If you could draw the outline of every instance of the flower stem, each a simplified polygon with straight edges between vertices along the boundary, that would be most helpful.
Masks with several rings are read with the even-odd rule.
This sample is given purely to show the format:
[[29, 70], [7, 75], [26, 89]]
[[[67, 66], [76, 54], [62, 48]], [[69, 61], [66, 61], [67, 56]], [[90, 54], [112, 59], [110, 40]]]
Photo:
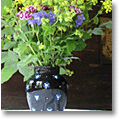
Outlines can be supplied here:
[[[34, 55], [36, 54], [31, 45], [29, 43], [28, 47], [29, 46]], [[42, 65], [42, 64], [40, 60], [38, 58], [38, 61], [40, 65], [41, 67]]]
[[93, 19], [99, 15], [99, 13], [98, 13], [90, 20], [85, 20], [89, 22], [85, 22], [85, 23], [81, 25], [79, 29], [83, 27], [85, 24], [89, 23], [93, 20], [95, 20]]
[[51, 47], [51, 41], [52, 43], [51, 39], [51, 35], [49, 34], [50, 45]]
[[[29, 43], [28, 47], [29, 46], [34, 55], [36, 55], [36, 54], [31, 45]], [[19, 29], [22, 34], [23, 34], [27, 41], [29, 41], [25, 34], [23, 33], [21, 29]], [[40, 60], [38, 58], [38, 61], [40, 65], [41, 67], [42, 65], [42, 64]]]

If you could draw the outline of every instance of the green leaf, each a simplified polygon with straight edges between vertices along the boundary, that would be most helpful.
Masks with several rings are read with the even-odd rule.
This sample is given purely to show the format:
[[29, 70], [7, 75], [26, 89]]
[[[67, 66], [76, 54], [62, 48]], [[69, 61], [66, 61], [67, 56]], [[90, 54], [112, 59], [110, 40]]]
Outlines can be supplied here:
[[5, 44], [10, 41], [12, 41], [10, 39], [6, 39], [4, 40]]
[[[80, 29], [80, 32], [83, 33], [82, 39], [90, 39], [91, 38], [90, 34], [85, 31], [82, 29]], [[79, 39], [80, 39], [80, 38], [79, 37]]]
[[41, 27], [45, 30], [45, 31], [44, 35], [46, 36], [50, 34], [52, 34], [53, 35], [55, 31], [56, 28], [54, 27], [52, 27], [48, 25], [45, 25]]
[[3, 50], [7, 50], [10, 49], [16, 45], [16, 42], [12, 41], [7, 42], [4, 46], [3, 49]]
[[92, 5], [88, 4], [86, 6], [87, 11], [88, 10], [93, 10], [92, 7]]
[[94, 23], [97, 24], [99, 23], [99, 18], [97, 17], [94, 18]]
[[9, 60], [8, 56], [8, 52], [1, 52], [1, 63], [3, 63]]
[[59, 71], [61, 72], [59, 74], [61, 75], [66, 74], [66, 70], [62, 67], [61, 66]]
[[81, 38], [77, 36], [70, 36], [72, 37], [67, 37], [66, 41], [67, 40], [75, 40]]
[[112, 21], [109, 21], [108, 23], [107, 21], [106, 28], [112, 29]]
[[80, 60], [80, 58], [76, 57], [68, 57], [64, 58], [64, 60], [67, 59], [76, 59]]
[[20, 58], [20, 60], [17, 64], [18, 68], [20, 66], [24, 66], [23, 65], [28, 59], [29, 58], [33, 55], [31, 54], [27, 55], [22, 55]]
[[93, 28], [95, 29], [91, 30], [91, 34], [92, 33], [96, 35], [103, 35], [103, 30], [102, 32], [101, 28]]
[[8, 58], [16, 62], [18, 61], [18, 56], [14, 51], [8, 50]]
[[[21, 27], [21, 29], [24, 33], [28, 31], [28, 27], [25, 25]], [[30, 30], [29, 32], [31, 32]]]
[[79, 43], [76, 41], [68, 40], [66, 41], [67, 45], [67, 49], [68, 53], [70, 53], [77, 47], [75, 46]]
[[7, 35], [11, 35], [15, 32], [12, 30], [10, 29], [12, 28], [7, 27], [5, 28], [1, 31], [3, 36], [4, 34]]
[[90, 39], [91, 38], [90, 34], [89, 34], [86, 32], [84, 32], [82, 38], [83, 39]]
[[24, 66], [31, 62], [37, 61], [38, 57], [37, 59], [37, 55], [33, 55], [31, 56], [24, 62], [23, 66]]
[[88, 45], [85, 43], [86, 42], [81, 39], [78, 40], [78, 45], [76, 47], [75, 51], [81, 51]]
[[61, 37], [56, 37], [55, 36], [54, 41], [57, 41], [61, 39]]
[[15, 72], [17, 72], [17, 64], [14, 64], [16, 63], [12, 60], [8, 60], [5, 64], [3, 69], [1, 71], [1, 82], [2, 84], [10, 79]]
[[4, 46], [4, 42], [1, 38], [1, 52]]
[[102, 23], [98, 26], [100, 27], [105, 26], [107, 28], [112, 29], [112, 21], [109, 21], [105, 23]]
[[85, 8], [84, 12], [84, 16], [87, 20], [89, 18], [89, 14], [88, 11], [91, 10], [90, 5], [86, 5]]
[[30, 53], [31, 51], [29, 47], [28, 47], [26, 43], [20, 42], [18, 45], [18, 47], [13, 49], [15, 52], [19, 54], [19, 56], [22, 56], [24, 54]]
[[1, 63], [3, 63], [9, 60], [13, 60], [15, 62], [19, 61], [18, 60], [18, 55], [13, 51], [9, 50], [6, 52], [1, 52]]
[[24, 76], [24, 82], [28, 80], [33, 74], [34, 76], [34, 67], [32, 66], [22, 66], [24, 67], [19, 66], [19, 68], [18, 68], [20, 73]]
[[24, 32], [24, 34], [32, 34], [34, 32], [32, 31], [28, 31]]
[[47, 54], [46, 54], [44, 59], [48, 61], [51, 57], [51, 55]]
[[1, 28], [6, 25], [7, 25], [7, 22], [6, 21], [1, 19]]
[[[26, 27], [27, 21], [19, 20], [18, 22], [20, 27], [22, 30], [23, 31], [28, 30], [27, 29], [27, 25]], [[24, 30], [24, 29], [25, 29], [26, 30]]]
[[32, 47], [37, 53], [39, 50], [38, 46], [36, 42], [31, 42]]
[[1, 14], [3, 15], [7, 13], [4, 9], [4, 6], [10, 7], [12, 4], [12, 0], [1, 0]]
[[3, 30], [1, 30], [1, 37], [4, 37], [5, 34]]

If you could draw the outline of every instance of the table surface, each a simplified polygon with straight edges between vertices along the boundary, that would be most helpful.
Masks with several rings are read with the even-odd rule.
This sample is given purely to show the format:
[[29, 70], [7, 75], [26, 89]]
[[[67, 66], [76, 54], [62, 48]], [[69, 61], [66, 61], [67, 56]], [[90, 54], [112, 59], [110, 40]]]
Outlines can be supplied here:
[[[102, 110], [89, 110], [77, 109], [64, 109], [64, 111], [104, 111]], [[1, 110], [4, 111], [31, 111], [29, 110]]]

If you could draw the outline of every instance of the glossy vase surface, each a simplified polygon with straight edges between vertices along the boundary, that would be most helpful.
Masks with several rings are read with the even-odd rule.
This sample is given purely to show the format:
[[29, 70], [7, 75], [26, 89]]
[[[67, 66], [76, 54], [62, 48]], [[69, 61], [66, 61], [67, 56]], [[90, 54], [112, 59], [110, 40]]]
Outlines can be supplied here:
[[65, 105], [66, 107], [67, 99], [67, 95], [68, 85], [66, 80], [60, 75], [59, 74], [59, 67], [45, 66], [39, 66], [35, 67], [35, 74], [27, 81], [26, 86], [26, 90], [27, 100], [29, 107], [31, 111], [64, 111]]

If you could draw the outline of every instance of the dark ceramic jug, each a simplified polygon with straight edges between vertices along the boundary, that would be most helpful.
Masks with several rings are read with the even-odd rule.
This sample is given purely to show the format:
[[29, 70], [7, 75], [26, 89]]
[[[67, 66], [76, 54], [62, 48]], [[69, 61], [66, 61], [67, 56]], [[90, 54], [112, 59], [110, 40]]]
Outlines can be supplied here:
[[60, 75], [59, 74], [59, 67], [45, 66], [39, 66], [35, 67], [35, 73], [27, 82], [26, 87], [27, 99], [29, 107], [31, 111], [63, 111], [66, 105], [67, 99], [67, 95], [68, 85], [65, 79]]

